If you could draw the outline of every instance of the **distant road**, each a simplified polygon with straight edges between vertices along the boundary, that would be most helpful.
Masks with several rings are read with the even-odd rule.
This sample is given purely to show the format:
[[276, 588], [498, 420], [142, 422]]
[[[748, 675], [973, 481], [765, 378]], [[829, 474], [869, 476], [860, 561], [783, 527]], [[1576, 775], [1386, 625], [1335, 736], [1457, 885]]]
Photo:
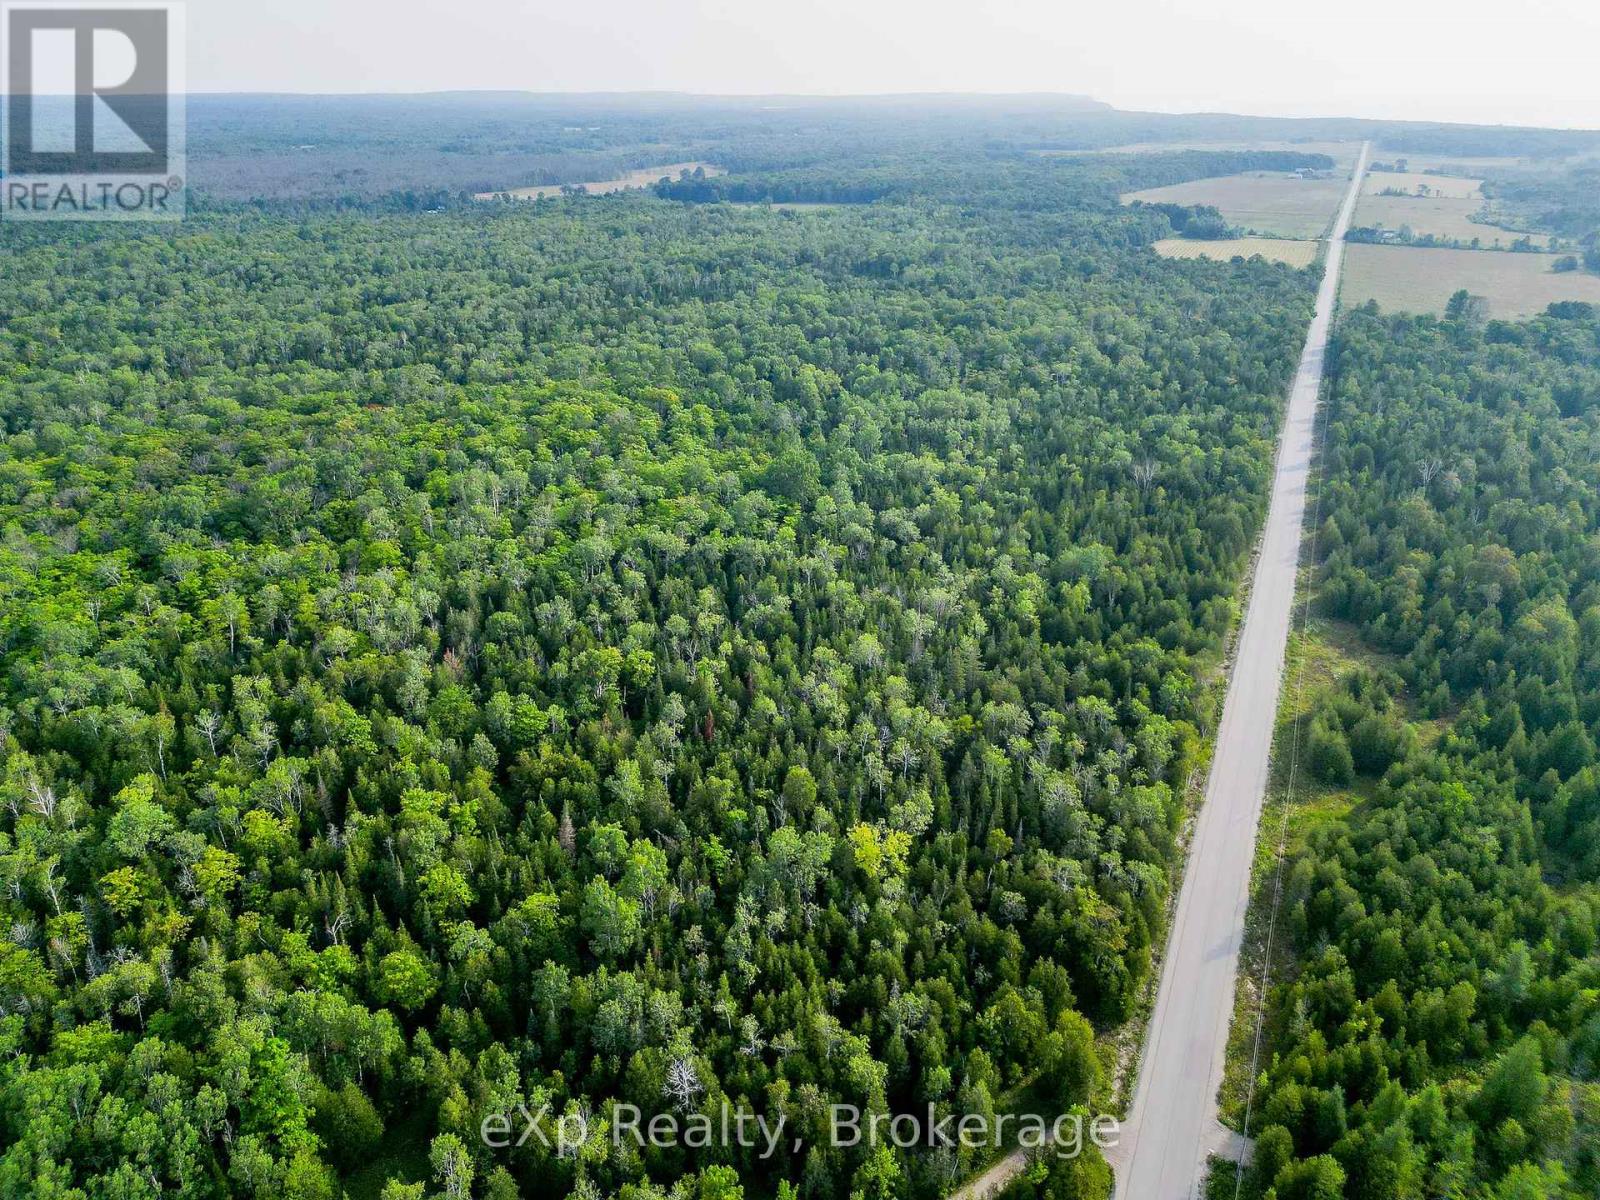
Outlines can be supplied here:
[[1217, 1096], [1222, 1076], [1259, 819], [1263, 803], [1296, 581], [1316, 410], [1347, 232], [1371, 148], [1364, 144], [1327, 245], [1325, 272], [1303, 355], [1293, 383], [1280, 442], [1270, 509], [1216, 744], [1204, 802], [1196, 822], [1132, 1107], [1114, 1158], [1118, 1200], [1188, 1200], [1199, 1193], [1207, 1156], [1239, 1140], [1219, 1126]]

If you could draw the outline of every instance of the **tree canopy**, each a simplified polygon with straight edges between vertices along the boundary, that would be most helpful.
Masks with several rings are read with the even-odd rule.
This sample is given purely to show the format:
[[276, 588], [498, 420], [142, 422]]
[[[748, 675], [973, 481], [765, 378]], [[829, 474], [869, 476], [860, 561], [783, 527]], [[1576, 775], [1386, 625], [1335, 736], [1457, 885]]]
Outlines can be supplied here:
[[[674, 1185], [704, 1195], [933, 1196], [974, 1157], [826, 1145], [827, 1105], [980, 1112], [1010, 1101], [1048, 1059], [1050, 1103], [1086, 1103], [1108, 1087], [1092, 1033], [1128, 1019], [1158, 938], [1187, 782], [1214, 714], [1209, 684], [1263, 505], [1279, 405], [1312, 299], [1309, 275], [1261, 264], [1214, 268], [1160, 262], [1141, 248], [1171, 228], [1162, 214], [1105, 207], [1104, 168], [1061, 165], [1056, 210], [998, 184], [980, 206], [923, 202], [803, 215], [631, 196], [412, 214], [211, 212], [174, 229], [9, 231], [0, 308], [0, 636], [4, 649], [0, 984], [0, 1196], [656, 1195]], [[618, 1102], [712, 1113], [723, 1100], [786, 1118], [802, 1149], [617, 1152], [601, 1135], [579, 1152], [485, 1146], [480, 1123], [525, 1109], [597, 1119]]]

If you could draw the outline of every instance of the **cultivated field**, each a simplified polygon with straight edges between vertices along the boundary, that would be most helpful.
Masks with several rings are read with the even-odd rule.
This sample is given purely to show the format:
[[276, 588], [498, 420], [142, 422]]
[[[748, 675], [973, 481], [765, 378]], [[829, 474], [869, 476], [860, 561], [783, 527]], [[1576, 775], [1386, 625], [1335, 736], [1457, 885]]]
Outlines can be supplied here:
[[1346, 177], [1307, 179], [1284, 173], [1256, 172], [1198, 180], [1124, 195], [1122, 201], [1216, 206], [1229, 222], [1257, 235], [1294, 238], [1318, 238], [1325, 233], [1349, 183]]
[[1548, 236], [1543, 234], [1523, 234], [1476, 222], [1470, 219], [1483, 208], [1482, 198], [1389, 196], [1367, 194], [1358, 203], [1354, 224], [1358, 227], [1373, 226], [1397, 230], [1408, 225], [1417, 235], [1428, 234], [1469, 243], [1476, 237], [1484, 248], [1509, 248], [1512, 243], [1525, 236], [1531, 237], [1533, 244], [1542, 247], [1548, 243]]
[[1398, 190], [1410, 195], [1423, 195], [1460, 198], [1481, 196], [1481, 179], [1411, 172], [1369, 172], [1364, 182], [1363, 191], [1364, 195], [1377, 195], [1388, 190]]
[[1163, 257], [1183, 259], [1204, 258], [1228, 261], [1235, 257], [1260, 256], [1271, 261], [1282, 262], [1297, 268], [1309, 266], [1315, 261], [1320, 248], [1316, 241], [1246, 237], [1235, 239], [1207, 240], [1172, 238], [1153, 243], [1153, 249]]
[[537, 199], [559, 196], [565, 187], [576, 187], [591, 195], [607, 194], [630, 189], [647, 187], [663, 177], [678, 177], [682, 172], [702, 169], [707, 176], [723, 175], [725, 170], [703, 162], [676, 162], [637, 169], [615, 179], [567, 184], [546, 185], [477, 193], [475, 199], [492, 200], [506, 194], [516, 199]]
[[1579, 300], [1600, 304], [1600, 276], [1579, 272], [1557, 273], [1550, 270], [1556, 258], [1552, 255], [1354, 244], [1347, 247], [1341, 298], [1344, 305], [1357, 305], [1373, 299], [1385, 310], [1442, 313], [1451, 295], [1461, 288], [1486, 298], [1491, 317], [1511, 319], [1536, 315], [1554, 301]]

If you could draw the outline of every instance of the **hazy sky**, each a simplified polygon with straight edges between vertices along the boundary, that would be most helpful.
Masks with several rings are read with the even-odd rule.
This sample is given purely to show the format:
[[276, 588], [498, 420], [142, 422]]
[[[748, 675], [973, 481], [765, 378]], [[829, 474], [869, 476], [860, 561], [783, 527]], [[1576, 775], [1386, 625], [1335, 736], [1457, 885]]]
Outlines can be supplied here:
[[920, 91], [1045, 91], [1085, 93], [1123, 108], [1299, 115], [1343, 115], [1600, 128], [1600, 4], [1593, 0], [1527, 0], [1515, 5], [1477, 0], [1348, 0], [1317, 5], [1281, 0], [796, 0], [188, 0], [189, 86], [193, 91], [670, 90], [709, 93], [846, 93]]

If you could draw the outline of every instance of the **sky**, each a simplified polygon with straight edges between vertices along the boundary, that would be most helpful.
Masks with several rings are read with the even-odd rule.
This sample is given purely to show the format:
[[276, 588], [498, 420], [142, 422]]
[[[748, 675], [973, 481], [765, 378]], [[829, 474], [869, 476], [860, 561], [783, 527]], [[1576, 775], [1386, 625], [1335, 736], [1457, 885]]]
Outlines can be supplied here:
[[1525, 0], [1515, 6], [1481, 0], [1348, 0], [1320, 5], [1285, 0], [659, 0], [187, 0], [190, 91], [407, 92], [476, 89], [554, 92], [667, 90], [711, 94], [851, 94], [907, 92], [1057, 92], [1085, 94], [1126, 109], [1302, 116], [1341, 116], [1600, 128], [1600, 86], [1596, 72], [1600, 6], [1595, 0]]

